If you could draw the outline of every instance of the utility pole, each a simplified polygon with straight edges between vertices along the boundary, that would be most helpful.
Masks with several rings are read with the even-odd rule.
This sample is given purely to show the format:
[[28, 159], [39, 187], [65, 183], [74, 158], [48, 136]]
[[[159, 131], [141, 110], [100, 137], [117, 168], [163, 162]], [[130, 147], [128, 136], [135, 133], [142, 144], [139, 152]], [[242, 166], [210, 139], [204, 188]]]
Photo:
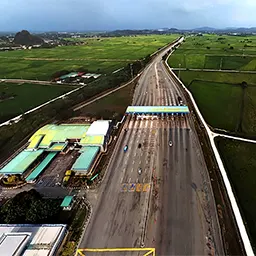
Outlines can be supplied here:
[[133, 80], [133, 71], [132, 66], [133, 64], [131, 62], [130, 67], [131, 73], [131, 77]]

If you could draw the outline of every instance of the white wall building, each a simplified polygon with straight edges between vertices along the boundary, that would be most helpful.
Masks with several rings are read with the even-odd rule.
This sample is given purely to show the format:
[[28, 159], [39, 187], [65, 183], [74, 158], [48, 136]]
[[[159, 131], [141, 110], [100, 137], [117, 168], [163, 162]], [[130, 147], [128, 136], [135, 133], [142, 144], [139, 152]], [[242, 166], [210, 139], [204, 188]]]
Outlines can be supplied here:
[[42, 225], [30, 225], [22, 224], [12, 225], [0, 224], [0, 255], [3, 256], [51, 256], [55, 255], [66, 233], [66, 225], [61, 224], [51, 225], [44, 224]]

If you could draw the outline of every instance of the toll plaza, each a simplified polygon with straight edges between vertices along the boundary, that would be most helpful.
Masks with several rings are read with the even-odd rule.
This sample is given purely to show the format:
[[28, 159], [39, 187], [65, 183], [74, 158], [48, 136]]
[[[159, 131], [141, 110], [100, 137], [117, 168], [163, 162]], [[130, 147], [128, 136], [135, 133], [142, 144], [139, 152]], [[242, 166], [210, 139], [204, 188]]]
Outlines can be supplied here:
[[172, 115], [176, 114], [181, 115], [187, 114], [189, 113], [189, 109], [188, 106], [128, 106], [126, 110], [126, 114], [129, 115]]

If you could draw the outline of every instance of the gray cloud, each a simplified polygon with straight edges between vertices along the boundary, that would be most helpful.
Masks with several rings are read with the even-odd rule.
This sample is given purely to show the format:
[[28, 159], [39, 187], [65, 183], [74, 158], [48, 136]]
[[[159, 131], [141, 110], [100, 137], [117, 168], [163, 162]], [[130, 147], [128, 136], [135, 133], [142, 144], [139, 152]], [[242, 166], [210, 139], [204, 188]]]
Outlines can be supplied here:
[[1, 11], [0, 22], [0, 31], [15, 31], [25, 29], [37, 31], [44, 30], [103, 30], [129, 28], [131, 29], [168, 27], [189, 28], [204, 26], [222, 27], [233, 26], [256, 26], [256, 20], [255, 16], [256, 8], [256, 0], [189, 0], [133, 0], [55, 0], [57, 1], [49, 0], [1, 0], [0, 11]]

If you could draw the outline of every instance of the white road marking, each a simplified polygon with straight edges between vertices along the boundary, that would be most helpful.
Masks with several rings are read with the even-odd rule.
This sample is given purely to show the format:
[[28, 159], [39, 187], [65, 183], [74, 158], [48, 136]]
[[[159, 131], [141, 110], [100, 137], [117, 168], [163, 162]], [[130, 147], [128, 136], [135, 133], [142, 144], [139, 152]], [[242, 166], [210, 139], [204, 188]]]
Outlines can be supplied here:
[[131, 181], [131, 178], [130, 177], [128, 183], [132, 182]]

